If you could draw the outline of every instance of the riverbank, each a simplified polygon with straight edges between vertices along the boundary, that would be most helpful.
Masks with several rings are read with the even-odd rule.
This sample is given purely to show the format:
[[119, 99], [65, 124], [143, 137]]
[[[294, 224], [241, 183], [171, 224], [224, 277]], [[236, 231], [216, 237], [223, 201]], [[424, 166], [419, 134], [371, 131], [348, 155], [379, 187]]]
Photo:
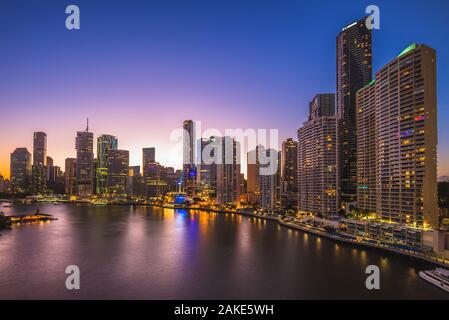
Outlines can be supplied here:
[[[351, 244], [362, 247], [377, 249], [391, 253], [398, 254], [425, 261], [441, 267], [449, 267], [449, 261], [430, 255], [423, 254], [416, 251], [401, 249], [388, 244], [369, 239], [357, 239], [355, 236], [337, 231], [331, 233], [319, 228], [308, 225], [301, 225], [297, 223], [293, 223], [284, 221], [282, 216], [277, 216], [266, 214], [264, 215], [242, 210], [234, 210], [236, 211], [229, 210], [206, 208], [199, 208], [183, 207], [183, 209], [190, 210], [198, 210], [217, 213], [234, 214], [262, 219], [276, 222], [280, 225], [287, 228], [292, 229], [327, 238], [339, 242]], [[173, 209], [180, 209], [167, 206], [154, 204], [151, 206]]]

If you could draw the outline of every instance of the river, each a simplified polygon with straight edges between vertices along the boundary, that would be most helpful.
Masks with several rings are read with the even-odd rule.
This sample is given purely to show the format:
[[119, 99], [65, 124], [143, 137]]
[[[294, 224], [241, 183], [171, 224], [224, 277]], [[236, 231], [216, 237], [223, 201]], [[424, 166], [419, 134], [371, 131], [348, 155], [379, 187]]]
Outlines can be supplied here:
[[[418, 271], [434, 267], [415, 259], [373, 249], [360, 248], [280, 226], [274, 222], [239, 215], [135, 206], [95, 206], [84, 204], [40, 204], [40, 212], [54, 215], [59, 220], [45, 223], [25, 224], [1, 232], [0, 241], [0, 299], [350, 299], [449, 299], [448, 294], [419, 278]], [[80, 290], [67, 290], [65, 286], [66, 277], [65, 270], [68, 265], [77, 265], [80, 270]], [[367, 290], [365, 284], [367, 276], [365, 270], [368, 265], [377, 265], [380, 269], [380, 290]], [[15, 204], [9, 208], [0, 208], [7, 215], [34, 213], [36, 206]]]

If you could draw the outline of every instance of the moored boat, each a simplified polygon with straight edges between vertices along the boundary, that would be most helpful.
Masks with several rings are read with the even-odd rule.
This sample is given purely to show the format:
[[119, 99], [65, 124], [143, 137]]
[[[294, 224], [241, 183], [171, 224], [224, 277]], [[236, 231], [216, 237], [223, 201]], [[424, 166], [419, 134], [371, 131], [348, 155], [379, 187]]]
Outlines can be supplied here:
[[449, 293], [449, 270], [441, 269], [443, 268], [438, 268], [434, 270], [425, 271], [421, 271], [419, 272], [419, 276], [423, 279], [444, 290]]

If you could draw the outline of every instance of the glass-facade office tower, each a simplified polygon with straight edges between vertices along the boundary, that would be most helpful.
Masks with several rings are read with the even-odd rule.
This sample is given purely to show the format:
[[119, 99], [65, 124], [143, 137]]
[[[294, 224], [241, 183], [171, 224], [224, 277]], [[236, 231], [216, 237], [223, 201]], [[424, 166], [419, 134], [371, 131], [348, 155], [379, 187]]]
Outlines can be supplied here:
[[145, 175], [145, 192], [147, 197], [159, 197], [163, 195], [167, 192], [168, 187], [166, 179], [166, 169], [157, 162], [152, 162], [147, 165]]
[[75, 195], [77, 194], [76, 190], [77, 186], [76, 181], [76, 163], [77, 159], [75, 158], [67, 158], [65, 161], [65, 193], [69, 195]]
[[367, 29], [365, 23], [365, 18], [343, 28], [337, 37], [336, 42], [337, 71], [336, 86], [337, 130], [337, 149], [338, 155], [337, 159], [338, 175], [339, 200], [344, 203], [352, 202], [356, 200], [357, 182], [357, 151], [356, 110], [356, 92], [371, 81], [372, 77], [372, 31]]
[[239, 206], [240, 188], [240, 145], [236, 140], [230, 137], [215, 137], [215, 141], [221, 150], [221, 154], [216, 157], [218, 163], [216, 165], [217, 179], [216, 202], [221, 205]]
[[196, 141], [195, 122], [191, 120], [184, 120], [183, 125], [183, 176], [184, 184], [186, 193], [190, 196], [193, 196], [195, 193], [195, 187], [197, 178], [196, 165], [195, 167], [196, 157]]
[[76, 172], [77, 194], [80, 196], [87, 196], [93, 194], [94, 178], [94, 165], [93, 142], [93, 133], [89, 132], [87, 127], [85, 131], [77, 132], [76, 143], [77, 158], [76, 165]]
[[251, 192], [254, 193], [259, 192], [258, 177], [259, 168], [257, 167], [259, 166], [258, 161], [258, 156], [259, 146], [257, 146], [255, 150], [251, 150], [247, 152], [247, 192]]
[[33, 139], [33, 165], [42, 164], [40, 165], [46, 166], [47, 156], [47, 135], [43, 132], [34, 132]]
[[297, 171], [298, 167], [297, 162], [297, 157], [298, 145], [296, 141], [290, 138], [282, 142], [281, 161], [281, 191], [283, 195], [283, 203], [287, 206], [291, 206], [296, 208], [297, 204]]
[[148, 148], [143, 148], [143, 156], [142, 160], [144, 181], [144, 194], [149, 197], [156, 197], [162, 194], [165, 187], [161, 181], [162, 171], [162, 166], [155, 161], [155, 147], [150, 147]]
[[[359, 113], [358, 122], [359, 131], [363, 133], [359, 138], [360, 145], [359, 158], [363, 160], [358, 170], [359, 184], [359, 203], [371, 211], [375, 200], [376, 211], [383, 220], [410, 225], [439, 227], [439, 218], [437, 200], [437, 109], [436, 86], [436, 51], [425, 45], [411, 44], [396, 58], [380, 69], [376, 74], [376, 80], [358, 92], [357, 97]], [[374, 153], [375, 161], [367, 161]], [[369, 148], [373, 143], [375, 150]], [[370, 191], [375, 186], [375, 192]]]
[[29, 151], [25, 148], [16, 148], [12, 154], [11, 152], [10, 167], [10, 180], [11, 188], [13, 192], [28, 192], [30, 189], [30, 183], [32, 166], [31, 161], [31, 155]]
[[54, 161], [52, 157], [48, 156], [46, 156], [46, 160], [47, 174], [47, 181], [49, 178], [50, 170], [51, 169], [49, 168], [54, 166]]
[[109, 156], [109, 150], [118, 150], [118, 139], [114, 136], [105, 134], [98, 137], [97, 140], [97, 157], [96, 180], [96, 193], [100, 195], [104, 194], [108, 194], [108, 178]]
[[259, 203], [260, 199], [259, 171], [259, 155], [258, 153], [264, 150], [263, 146], [258, 145], [255, 150], [251, 150], [247, 152], [247, 187], [246, 189], [248, 198], [248, 202], [254, 205]]
[[37, 194], [42, 193], [46, 191], [47, 183], [47, 153], [47, 135], [43, 132], [34, 132], [33, 137], [33, 154], [32, 177], [32, 193]]
[[[215, 159], [214, 148], [211, 147], [215, 144], [215, 137], [208, 138], [202, 138], [197, 141], [198, 147], [198, 161], [196, 166], [197, 180], [198, 188], [202, 191], [209, 191], [216, 190], [217, 182], [217, 177], [216, 166], [212, 163]], [[203, 153], [205, 157], [203, 157]]]
[[[268, 211], [272, 211], [280, 206], [280, 162], [279, 164], [280, 153], [274, 149], [270, 149], [266, 150], [263, 146], [258, 146], [257, 152], [265, 153], [266, 159], [270, 159], [270, 161], [264, 164], [265, 161], [258, 161], [258, 176], [260, 193], [259, 198], [259, 203], [260, 207]], [[273, 166], [274, 170], [269, 169], [270, 166]], [[271, 162], [274, 158], [275, 163]]]
[[155, 149], [154, 147], [150, 147], [148, 148], [143, 148], [142, 151], [142, 167], [144, 173], [145, 171], [146, 165], [151, 163], [155, 162]]
[[6, 182], [5, 178], [1, 175], [0, 176], [0, 192], [4, 192], [6, 188]]
[[129, 170], [128, 191], [128, 195], [135, 196], [143, 196], [145, 193], [145, 186], [144, 177], [142, 176], [140, 166], [131, 166], [130, 165]]
[[[202, 189], [210, 187], [211, 183], [210, 171], [211, 165], [210, 163], [207, 163], [207, 161], [202, 161], [207, 159], [202, 159], [202, 154], [207, 152], [209, 144], [212, 142], [213, 137], [210, 138], [212, 139], [202, 138], [197, 140], [197, 145], [199, 153], [199, 160], [197, 164], [197, 180], [198, 186]], [[209, 156], [213, 157], [213, 153]]]
[[108, 190], [109, 194], [116, 195], [126, 195], [127, 191], [127, 187], [129, 170], [129, 151], [125, 150], [120, 150], [110, 149], [108, 157], [108, 180], [107, 178], [108, 185]]
[[[336, 117], [332, 115], [319, 116], [322, 112], [311, 114], [308, 121], [304, 123], [303, 127], [298, 130], [298, 210], [307, 213], [317, 214], [327, 217], [337, 212], [337, 173], [336, 144], [337, 140], [336, 127]], [[321, 107], [328, 110], [328, 105], [323, 104]], [[316, 97], [313, 101], [320, 101]]]
[[166, 177], [167, 187], [169, 192], [175, 192], [179, 191], [179, 187], [178, 183], [179, 177], [181, 170], [176, 170], [172, 167], [166, 167]]

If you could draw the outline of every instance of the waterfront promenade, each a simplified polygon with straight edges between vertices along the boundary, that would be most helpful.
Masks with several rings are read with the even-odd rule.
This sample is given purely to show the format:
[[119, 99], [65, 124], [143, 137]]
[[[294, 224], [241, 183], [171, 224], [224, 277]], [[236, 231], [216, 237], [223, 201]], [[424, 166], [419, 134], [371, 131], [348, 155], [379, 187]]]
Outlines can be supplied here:
[[[276, 222], [281, 226], [301, 231], [341, 242], [349, 243], [354, 245], [378, 249], [419, 259], [444, 267], [449, 267], [449, 260], [430, 254], [423, 253], [411, 247], [401, 246], [395, 244], [391, 244], [367, 238], [356, 237], [356, 236], [343, 232], [340, 230], [335, 230], [332, 232], [327, 231], [323, 228], [308, 224], [298, 222], [293, 219], [287, 221], [285, 216], [267, 213], [263, 214], [242, 210], [230, 210], [206, 208], [183, 207], [188, 210], [198, 210], [221, 213], [230, 213], [243, 215]], [[154, 205], [166, 208], [172, 208], [162, 205]]]

